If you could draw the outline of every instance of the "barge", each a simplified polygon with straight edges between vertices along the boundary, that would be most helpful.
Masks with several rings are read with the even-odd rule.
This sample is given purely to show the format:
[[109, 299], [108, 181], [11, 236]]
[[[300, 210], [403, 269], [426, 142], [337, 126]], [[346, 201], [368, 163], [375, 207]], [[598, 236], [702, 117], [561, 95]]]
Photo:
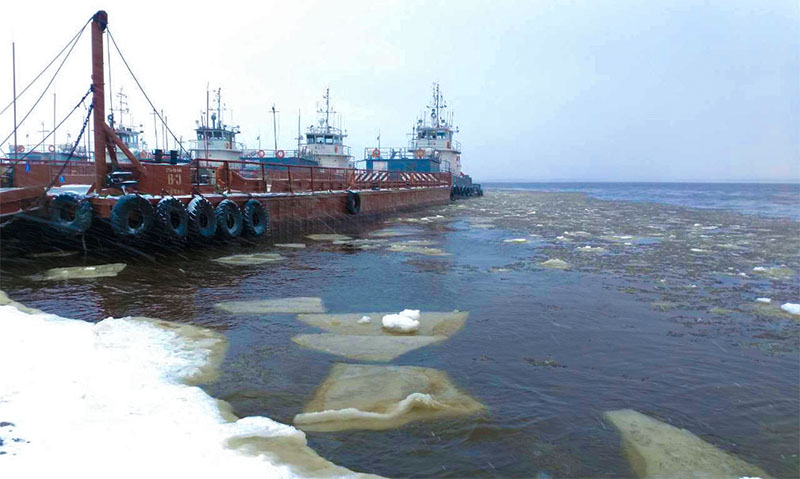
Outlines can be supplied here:
[[157, 237], [165, 244], [183, 244], [186, 240], [231, 239], [240, 236], [281, 235], [303, 222], [341, 218], [365, 218], [416, 208], [446, 204], [454, 199], [455, 187], [450, 171], [382, 171], [337, 167], [280, 164], [209, 156], [192, 158], [189, 162], [180, 161], [176, 155], [140, 158], [106, 121], [103, 46], [108, 23], [107, 12], [99, 11], [91, 18], [92, 84], [90, 94], [92, 101], [84, 126], [93, 121], [93, 155], [91, 159], [75, 157], [74, 150], [64, 159], [32, 158], [22, 154], [0, 160], [0, 224], [22, 218], [28, 223], [43, 224], [68, 236], [82, 235], [93, 229], [109, 227], [118, 238], [136, 239]]

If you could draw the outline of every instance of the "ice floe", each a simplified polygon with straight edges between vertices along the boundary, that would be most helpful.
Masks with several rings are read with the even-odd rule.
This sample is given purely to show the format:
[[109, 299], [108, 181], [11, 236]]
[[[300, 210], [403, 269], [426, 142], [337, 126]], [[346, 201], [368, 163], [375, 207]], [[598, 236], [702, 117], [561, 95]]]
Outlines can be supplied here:
[[588, 245], [576, 248], [576, 251], [582, 252], [597, 253], [601, 253], [606, 251], [606, 249], [602, 247], [593, 247], [589, 245]]
[[394, 252], [421, 254], [429, 256], [449, 256], [452, 254], [447, 253], [440, 249], [407, 242], [401, 242], [397, 243], [392, 243], [388, 246], [387, 250]]
[[276, 247], [290, 249], [302, 249], [306, 248], [306, 244], [302, 243], [277, 243], [273, 245]]
[[294, 297], [290, 298], [271, 299], [247, 301], [233, 301], [218, 303], [214, 306], [229, 313], [242, 314], [299, 313], [322, 313], [326, 311], [321, 298], [317, 297]]
[[800, 315], [800, 304], [792, 303], [785, 303], [781, 305], [781, 309], [784, 311], [793, 315]]
[[266, 417], [235, 418], [229, 406], [194, 386], [215, 377], [227, 343], [222, 335], [207, 329], [142, 318], [111, 318], [95, 323], [69, 319], [50, 314], [29, 314], [7, 304], [0, 306], [0, 362], [3, 366], [0, 400], [3, 420], [12, 425], [0, 428], [0, 465], [3, 477], [61, 477], [76, 475], [84, 478], [131, 477], [360, 477], [323, 459], [307, 446], [304, 432]]
[[528, 241], [528, 239], [524, 238], [514, 238], [512, 239], [508, 239], [502, 241], [505, 243], [527, 243]]
[[446, 336], [390, 336], [350, 335], [330, 334], [324, 333], [322, 334], [301, 334], [292, 337], [292, 341], [303, 347], [356, 360], [387, 362], [413, 350], [446, 340]]
[[640, 478], [739, 478], [743, 476], [767, 477], [765, 471], [713, 446], [687, 430], [677, 428], [630, 409], [605, 412], [604, 416], [621, 433], [623, 451], [629, 460], [634, 473]]
[[456, 388], [444, 372], [433, 369], [409, 366], [380, 366], [337, 363], [333, 367], [331, 373], [317, 389], [314, 396], [302, 413], [295, 416], [293, 424], [307, 431], [334, 431], [360, 429], [373, 430], [384, 430], [398, 427], [413, 421], [425, 420], [474, 414], [483, 410], [484, 406]]
[[779, 266], [766, 267], [762, 266], [756, 266], [751, 270], [756, 273], [767, 277], [773, 279], [790, 279], [795, 274], [794, 270], [783, 265]]
[[756, 302], [768, 304], [772, 303], [771, 302], [771, 298], [759, 297], [760, 298], [756, 298]]
[[291, 338], [295, 343], [301, 346], [352, 359], [374, 361], [389, 361], [412, 350], [443, 341], [463, 327], [468, 316], [468, 312], [421, 312], [418, 317], [411, 315], [419, 324], [418, 329], [406, 332], [398, 332], [385, 329], [382, 321], [360, 321], [365, 317], [384, 317], [394, 313], [378, 312], [368, 313], [322, 314], [299, 314], [298, 320], [326, 331], [322, 334], [301, 334]]
[[255, 265], [278, 262], [284, 259], [280, 254], [272, 253], [255, 253], [251, 254], [241, 254], [228, 256], [215, 259], [213, 261], [225, 264], [241, 266]]
[[337, 234], [311, 234], [306, 236], [306, 238], [316, 241], [327, 241], [331, 242], [335, 241], [348, 240], [353, 239], [347, 235]]
[[540, 263], [539, 264], [543, 267], [553, 269], [568, 269], [572, 266], [567, 262], [557, 258], [552, 258]]
[[113, 263], [101, 265], [57, 268], [50, 269], [41, 274], [31, 276], [31, 279], [46, 281], [53, 280], [86, 279], [105, 277], [114, 277], [128, 266], [124, 263]]
[[365, 315], [363, 316], [357, 320], [357, 324], [367, 324], [371, 323], [371, 319], [369, 316]]

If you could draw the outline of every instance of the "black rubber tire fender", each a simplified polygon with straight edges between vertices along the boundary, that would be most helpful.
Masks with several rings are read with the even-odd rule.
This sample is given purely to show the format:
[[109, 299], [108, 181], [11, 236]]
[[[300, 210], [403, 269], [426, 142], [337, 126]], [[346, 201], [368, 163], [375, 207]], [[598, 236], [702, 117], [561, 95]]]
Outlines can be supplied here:
[[227, 199], [219, 203], [216, 208], [215, 212], [217, 224], [217, 230], [218, 234], [225, 238], [230, 239], [240, 236], [243, 230], [243, 216], [241, 211], [234, 201]]
[[162, 232], [166, 237], [180, 241], [187, 237], [189, 228], [189, 220], [187, 210], [180, 201], [175, 198], [170, 197], [161, 199], [156, 207], [156, 216]]
[[153, 206], [145, 199], [132, 193], [119, 198], [112, 209], [109, 221], [112, 229], [114, 233], [120, 236], [134, 238], [140, 238], [146, 235], [152, 228], [155, 218], [155, 214]]
[[268, 211], [260, 201], [254, 199], [250, 199], [243, 205], [242, 209], [244, 228], [245, 234], [252, 236], [260, 236], [266, 233], [269, 229], [270, 220]]
[[351, 191], [347, 191], [346, 208], [349, 214], [353, 214], [354, 215], [360, 213], [361, 201], [360, 193]]
[[456, 187], [451, 187], [450, 198], [451, 201], [455, 201], [457, 196], [456, 195]]
[[206, 239], [211, 238], [216, 234], [217, 228], [217, 220], [214, 207], [209, 201], [202, 197], [196, 195], [189, 203], [187, 207], [187, 211], [189, 223], [189, 229], [192, 236]]
[[48, 204], [50, 225], [59, 231], [66, 234], [80, 234], [84, 233], [91, 227], [92, 219], [92, 209], [90, 201], [83, 196], [70, 192], [66, 192], [58, 195]]

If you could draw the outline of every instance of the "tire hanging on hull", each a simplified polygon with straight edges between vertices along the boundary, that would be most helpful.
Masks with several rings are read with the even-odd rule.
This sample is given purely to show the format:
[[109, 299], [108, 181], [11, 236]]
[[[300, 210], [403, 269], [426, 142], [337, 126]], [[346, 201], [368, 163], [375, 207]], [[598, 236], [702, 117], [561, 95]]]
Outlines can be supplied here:
[[131, 238], [141, 238], [147, 234], [152, 228], [155, 217], [154, 209], [148, 201], [138, 195], [128, 194], [119, 198], [112, 209], [109, 221], [111, 227], [115, 234], [119, 236]]
[[244, 203], [242, 208], [244, 231], [247, 235], [254, 236], [260, 236], [264, 234], [268, 231], [270, 221], [268, 212], [261, 202], [255, 199], [251, 199]]
[[164, 236], [173, 240], [182, 241], [187, 237], [189, 228], [189, 220], [187, 210], [180, 201], [174, 198], [164, 198], [156, 205], [156, 215], [159, 225]]
[[217, 221], [214, 208], [210, 202], [203, 197], [197, 196], [191, 200], [187, 207], [189, 229], [193, 237], [197, 237], [203, 239], [208, 239], [214, 237], [217, 229]]
[[241, 211], [234, 201], [226, 199], [218, 204], [215, 211], [217, 226], [217, 230], [220, 236], [227, 239], [232, 239], [240, 236], [243, 230], [243, 216]]
[[75, 193], [67, 192], [58, 195], [48, 204], [49, 212], [50, 226], [65, 234], [83, 234], [91, 227], [92, 219], [92, 209], [91, 204], [88, 199]]

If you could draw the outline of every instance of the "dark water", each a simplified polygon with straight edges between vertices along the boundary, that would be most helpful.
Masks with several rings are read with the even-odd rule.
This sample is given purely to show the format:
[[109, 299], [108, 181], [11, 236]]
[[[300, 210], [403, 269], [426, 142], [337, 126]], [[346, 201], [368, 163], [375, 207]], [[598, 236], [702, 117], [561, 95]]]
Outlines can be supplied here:
[[487, 183], [488, 188], [510, 190], [529, 190], [553, 192], [583, 192], [595, 198], [622, 201], [651, 202], [698, 208], [706, 208], [728, 210], [746, 214], [752, 214], [770, 217], [782, 217], [800, 219], [800, 183], [774, 184], [746, 183], [581, 183], [571, 182], [522, 183]]
[[[800, 321], [777, 308], [784, 302], [800, 302], [800, 224], [792, 220], [652, 203], [608, 201], [575, 194], [488, 190], [487, 196], [398, 217], [360, 232], [365, 238], [373, 230], [391, 227], [409, 235], [388, 241], [427, 240], [451, 256], [439, 256], [389, 251], [386, 243], [369, 250], [309, 241], [306, 250], [278, 250], [266, 245], [244, 245], [173, 253], [151, 261], [123, 256], [129, 266], [114, 279], [40, 283], [25, 277], [51, 267], [84, 264], [80, 256], [44, 260], [4, 256], [0, 286], [14, 299], [63, 316], [92, 320], [110, 316], [142, 315], [197, 324], [224, 331], [231, 341], [220, 380], [205, 387], [210, 394], [230, 402], [239, 416], [265, 415], [290, 424], [337, 362], [357, 362], [299, 347], [290, 340], [295, 334], [318, 332], [287, 314], [232, 315], [213, 308], [219, 301], [310, 296], [320, 296], [330, 313], [404, 310], [470, 311], [465, 327], [446, 341], [405, 354], [390, 363], [443, 370], [460, 389], [488, 407], [478, 416], [412, 423], [394, 430], [308, 433], [309, 444], [324, 457], [351, 469], [393, 477], [630, 477], [634, 474], [622, 452], [618, 433], [602, 419], [603, 411], [632, 408], [687, 430], [780, 478], [800, 475]], [[234, 268], [209, 261], [221, 255], [275, 250], [287, 258], [280, 263]], [[570, 264], [569, 270], [553, 270], [540, 264], [555, 257]], [[755, 297], [772, 297], [772, 305], [756, 304]], [[121, 260], [117, 257], [87, 260], [89, 264]], [[525, 243], [504, 243], [504, 239], [527, 238]]]

